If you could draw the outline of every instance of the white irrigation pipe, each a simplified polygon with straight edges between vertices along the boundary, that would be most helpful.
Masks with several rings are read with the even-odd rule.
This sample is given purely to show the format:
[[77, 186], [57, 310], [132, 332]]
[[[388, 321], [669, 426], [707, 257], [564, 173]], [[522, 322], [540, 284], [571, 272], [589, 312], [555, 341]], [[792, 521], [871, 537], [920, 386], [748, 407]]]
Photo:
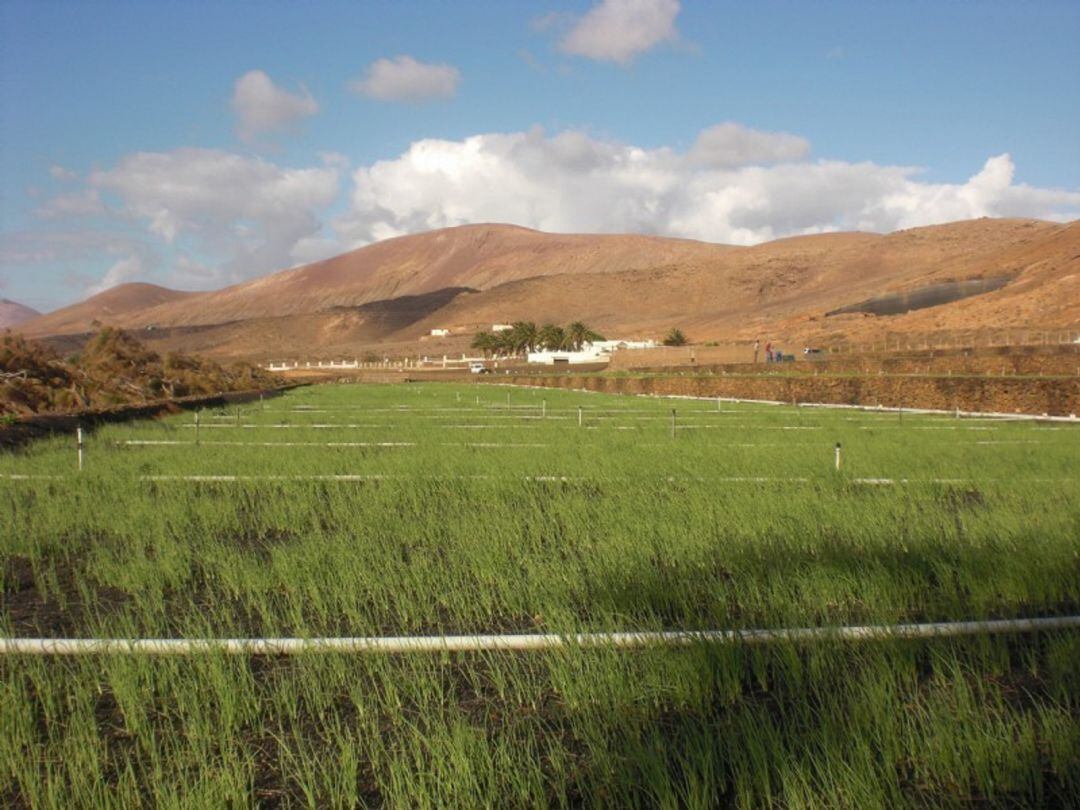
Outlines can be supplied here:
[[779, 642], [819, 642], [918, 639], [1074, 629], [1080, 627], [1080, 616], [912, 624], [731, 630], [634, 632], [602, 632], [567, 634], [446, 635], [440, 636], [271, 638], [206, 638], [184, 639], [125, 638], [107, 639], [0, 638], [0, 655], [51, 655], [120, 654], [185, 655], [215, 652], [248, 655], [289, 655], [320, 652], [359, 653], [404, 653], [490, 651], [525, 651], [609, 647], [622, 649], [664, 646], [689, 646], [701, 644], [765, 644]]
[[[306, 474], [284, 475], [210, 474], [153, 474], [139, 476], [136, 480], [147, 482], [175, 482], [218, 483], [241, 482], [302, 482], [306, 481], [359, 482], [390, 480], [426, 480], [431, 481], [470, 480], [475, 481], [484, 480], [536, 482], [604, 482], [613, 481], [682, 483], [689, 482], [721, 484], [738, 483], [771, 484], [798, 484], [827, 483], [829, 478], [752, 476], [695, 477], [669, 476], [652, 479], [638, 476], [608, 476], [530, 475], [515, 477], [482, 474], [468, 475], [422, 475], [369, 473], [371, 474]], [[880, 486], [930, 484], [971, 485], [1002, 482], [1055, 484], [1076, 482], [1076, 478], [905, 478], [861, 477], [836, 480], [856, 485]], [[57, 480], [68, 479], [67, 475], [0, 474], [0, 480], [14, 481]]]
[[[235, 441], [203, 441], [200, 446], [247, 446], [270, 447], [414, 447], [418, 444], [414, 442], [295, 442], [285, 441], [281, 442]], [[183, 440], [126, 440], [115, 444], [126, 446], [192, 446], [195, 442]]]

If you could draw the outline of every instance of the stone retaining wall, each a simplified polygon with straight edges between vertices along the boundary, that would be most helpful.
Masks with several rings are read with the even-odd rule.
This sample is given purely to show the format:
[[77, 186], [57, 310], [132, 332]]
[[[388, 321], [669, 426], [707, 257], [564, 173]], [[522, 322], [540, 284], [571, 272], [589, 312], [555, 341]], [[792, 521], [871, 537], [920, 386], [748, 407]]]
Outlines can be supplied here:
[[495, 377], [490, 382], [625, 394], [643, 394], [717, 397], [874, 406], [901, 407], [1066, 416], [1080, 413], [1080, 379], [911, 376], [773, 376], [755, 375], [733, 376], [660, 376], [640, 377], [553, 375]]

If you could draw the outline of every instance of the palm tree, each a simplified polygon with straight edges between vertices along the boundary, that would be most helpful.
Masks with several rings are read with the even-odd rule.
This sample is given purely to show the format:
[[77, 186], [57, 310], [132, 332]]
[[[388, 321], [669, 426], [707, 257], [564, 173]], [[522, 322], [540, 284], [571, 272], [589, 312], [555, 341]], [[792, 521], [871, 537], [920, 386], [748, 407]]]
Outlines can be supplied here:
[[479, 332], [474, 337], [470, 345], [471, 348], [481, 350], [486, 357], [498, 348], [498, 338], [494, 334], [487, 332]]
[[509, 330], [509, 341], [513, 351], [519, 354], [526, 354], [534, 349], [538, 342], [538, 330], [535, 323], [520, 321], [514, 323], [511, 330]]
[[570, 341], [571, 346], [575, 351], [580, 350], [584, 343], [590, 343], [606, 339], [602, 335], [592, 330], [584, 322], [576, 321], [567, 326], [567, 335]]
[[682, 346], [687, 344], [688, 340], [682, 331], [676, 328], [670, 331], [663, 341], [663, 345], [668, 346]]
[[540, 346], [552, 351], [565, 349], [568, 342], [568, 337], [565, 331], [562, 327], [551, 324], [546, 324], [539, 330], [538, 337], [538, 342]]

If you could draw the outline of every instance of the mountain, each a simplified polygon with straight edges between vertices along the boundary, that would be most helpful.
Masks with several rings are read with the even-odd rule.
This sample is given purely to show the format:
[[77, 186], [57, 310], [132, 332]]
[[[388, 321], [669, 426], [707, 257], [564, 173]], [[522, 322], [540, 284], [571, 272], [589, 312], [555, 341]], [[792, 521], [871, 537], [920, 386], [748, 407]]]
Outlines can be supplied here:
[[[1029, 220], [982, 219], [900, 231], [892, 234], [832, 233], [782, 239], [748, 248], [634, 235], [559, 235], [500, 225], [466, 226], [389, 240], [325, 261], [273, 274], [214, 292], [186, 294], [157, 289], [165, 301], [117, 309], [112, 298], [139, 299], [124, 286], [24, 325], [31, 335], [86, 331], [92, 319], [129, 327], [153, 327], [153, 337], [161, 346], [243, 357], [376, 353], [461, 351], [470, 333], [498, 322], [583, 320], [603, 333], [620, 337], [657, 337], [676, 325], [696, 341], [746, 339], [760, 334], [811, 338], [866, 337], [885, 331], [913, 331], [995, 326], [1080, 327], [1080, 222], [1061, 224]], [[432, 328], [453, 328], [458, 338], [420, 341]]]
[[[327, 260], [265, 276], [217, 291], [159, 305], [106, 313], [112, 324], [123, 326], [192, 326], [321, 311], [334, 307], [352, 307], [406, 295], [418, 295], [455, 287], [485, 289], [525, 277], [571, 273], [599, 273], [695, 260], [724, 253], [731, 248], [693, 241], [634, 235], [575, 235], [547, 234], [511, 225], [468, 225], [386, 240]], [[97, 315], [101, 298], [113, 290], [79, 304], [81, 311], [63, 315], [65, 329], [82, 332]], [[55, 320], [27, 325], [34, 334], [58, 333], [61, 325]]]
[[127, 325], [134, 314], [147, 311], [161, 305], [176, 304], [190, 298], [198, 297], [203, 294], [177, 291], [146, 283], [126, 283], [112, 288], [74, 305], [60, 309], [25, 322], [20, 327], [20, 331], [29, 336], [37, 336], [80, 333], [93, 329], [95, 323], [110, 325]]
[[[867, 333], [882, 329], [907, 330], [952, 329], [995, 325], [1080, 326], [1080, 222], [1063, 225], [1027, 220], [975, 220], [901, 231], [891, 234], [843, 233], [796, 237], [731, 251], [712, 260], [686, 262], [648, 270], [584, 276], [564, 275], [511, 282], [487, 291], [458, 296], [446, 307], [410, 327], [413, 334], [446, 324], [477, 324], [520, 319], [561, 322], [579, 316], [603, 332], [625, 337], [654, 337], [677, 325], [696, 341], [744, 339], [771, 332], [823, 335], [833, 332]], [[971, 279], [995, 279], [1000, 288], [955, 302], [882, 318], [857, 313], [826, 317], [827, 312], [885, 295], [915, 292]]]
[[31, 308], [5, 298], [0, 300], [0, 329], [12, 327], [25, 322], [39, 316], [41, 313]]

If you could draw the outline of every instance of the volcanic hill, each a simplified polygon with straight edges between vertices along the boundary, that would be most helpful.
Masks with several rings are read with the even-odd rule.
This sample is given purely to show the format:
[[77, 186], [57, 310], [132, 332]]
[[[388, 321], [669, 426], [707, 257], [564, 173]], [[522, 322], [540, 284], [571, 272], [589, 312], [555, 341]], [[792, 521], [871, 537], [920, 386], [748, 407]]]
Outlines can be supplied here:
[[239, 357], [306, 356], [359, 352], [377, 346], [413, 347], [433, 328], [450, 328], [463, 335], [498, 322], [583, 320], [602, 332], [621, 337], [656, 337], [677, 326], [697, 341], [743, 339], [760, 334], [865, 336], [880, 331], [955, 329], [989, 325], [1064, 328], [1080, 326], [1080, 222], [1061, 224], [1030, 220], [982, 219], [900, 231], [892, 234], [836, 233], [782, 239], [748, 248], [650, 236], [549, 234], [509, 225], [469, 225], [387, 240], [326, 260], [211, 292], [183, 293], [143, 284], [127, 284], [23, 324], [21, 330], [32, 337], [89, 332], [94, 322], [146, 330], [145, 339], [170, 347]]
[[5, 298], [0, 300], [0, 329], [8, 328], [18, 325], [41, 315], [38, 311], [17, 302]]

